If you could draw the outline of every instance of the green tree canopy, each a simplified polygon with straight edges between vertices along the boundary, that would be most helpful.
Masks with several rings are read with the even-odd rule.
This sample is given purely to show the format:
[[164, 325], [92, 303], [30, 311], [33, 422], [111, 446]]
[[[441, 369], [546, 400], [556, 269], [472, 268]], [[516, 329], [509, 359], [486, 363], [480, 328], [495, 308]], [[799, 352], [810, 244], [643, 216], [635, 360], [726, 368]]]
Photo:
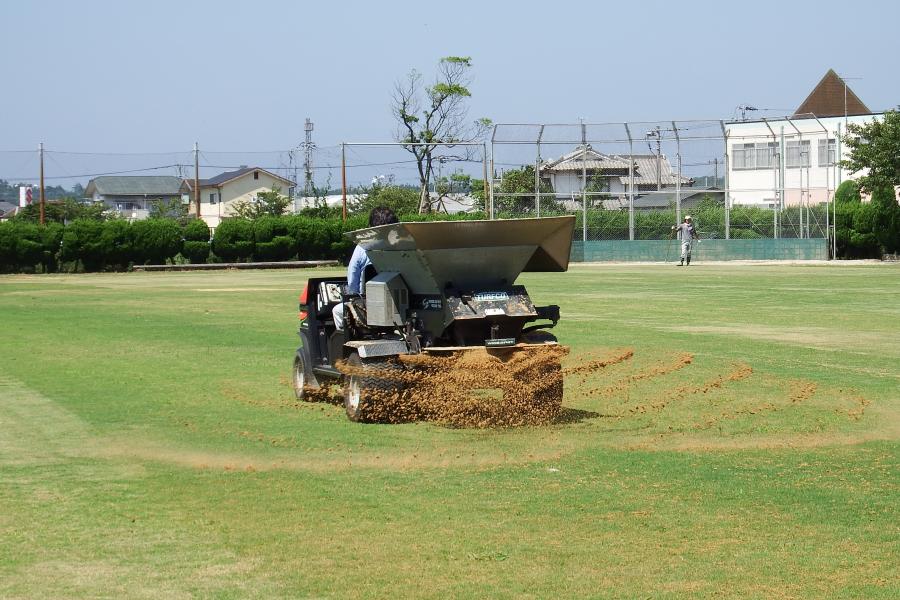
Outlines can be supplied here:
[[279, 216], [285, 214], [290, 203], [290, 198], [281, 194], [280, 188], [276, 187], [271, 190], [264, 192], [258, 193], [255, 199], [249, 200], [242, 200], [235, 202], [232, 208], [234, 215], [239, 218], [254, 220], [266, 216]]
[[427, 213], [433, 211], [433, 200], [430, 194], [431, 183], [434, 177], [434, 163], [446, 155], [437, 156], [440, 149], [458, 153], [454, 158], [469, 159], [471, 152], [463, 145], [452, 148], [442, 144], [469, 142], [482, 138], [492, 122], [488, 119], [479, 119], [472, 123], [467, 122], [468, 109], [467, 100], [472, 96], [469, 88], [470, 82], [471, 57], [443, 57], [439, 62], [435, 80], [430, 86], [424, 85], [422, 75], [413, 69], [404, 80], [396, 83], [391, 105], [392, 111], [398, 124], [397, 141], [408, 144], [404, 148], [414, 156], [420, 181], [418, 212]]
[[877, 119], [865, 124], [849, 124], [847, 133], [842, 140], [849, 149], [849, 157], [841, 162], [842, 167], [853, 172], [868, 171], [857, 179], [860, 188], [863, 192], [870, 193], [880, 188], [900, 186], [900, 112], [892, 110], [884, 113], [883, 119]]

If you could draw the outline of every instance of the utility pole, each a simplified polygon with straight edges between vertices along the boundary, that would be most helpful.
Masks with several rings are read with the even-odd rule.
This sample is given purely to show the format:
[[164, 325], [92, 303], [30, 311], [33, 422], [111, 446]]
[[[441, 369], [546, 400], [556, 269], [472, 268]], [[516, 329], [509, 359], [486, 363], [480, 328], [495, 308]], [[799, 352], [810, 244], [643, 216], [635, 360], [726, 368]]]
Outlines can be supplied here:
[[199, 150], [198, 143], [195, 141], [194, 148], [194, 164], [195, 168], [194, 175], [194, 195], [195, 199], [196, 215], [199, 220], [201, 207], [200, 206], [201, 202], [200, 197], [199, 172]]
[[40, 184], [39, 203], [40, 207], [39, 218], [39, 223], [44, 226], [45, 222], [45, 195], [44, 172], [44, 151], [43, 142], [39, 143]]

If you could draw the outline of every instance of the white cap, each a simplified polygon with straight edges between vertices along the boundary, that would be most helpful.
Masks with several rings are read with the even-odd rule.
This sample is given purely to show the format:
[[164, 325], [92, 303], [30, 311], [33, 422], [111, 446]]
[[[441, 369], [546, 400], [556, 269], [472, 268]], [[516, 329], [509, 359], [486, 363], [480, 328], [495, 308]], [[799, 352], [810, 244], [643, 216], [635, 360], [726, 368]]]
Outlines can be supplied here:
[[691, 215], [687, 215], [683, 218], [686, 220], [692, 220], [692, 219]]

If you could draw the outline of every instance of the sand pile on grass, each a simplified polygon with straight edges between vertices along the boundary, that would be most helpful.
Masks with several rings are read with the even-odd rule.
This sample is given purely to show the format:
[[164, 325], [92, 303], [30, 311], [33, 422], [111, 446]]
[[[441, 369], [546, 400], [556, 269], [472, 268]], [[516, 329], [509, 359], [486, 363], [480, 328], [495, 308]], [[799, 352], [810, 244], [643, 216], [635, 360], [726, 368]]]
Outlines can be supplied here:
[[553, 345], [520, 349], [474, 349], [461, 352], [412, 355], [361, 367], [345, 363], [339, 367], [345, 375], [356, 374], [365, 382], [368, 420], [383, 422], [406, 422], [416, 420], [427, 420], [447, 426], [472, 428], [509, 427], [550, 423], [559, 414], [563, 393], [563, 376], [560, 359], [568, 353], [568, 348]]

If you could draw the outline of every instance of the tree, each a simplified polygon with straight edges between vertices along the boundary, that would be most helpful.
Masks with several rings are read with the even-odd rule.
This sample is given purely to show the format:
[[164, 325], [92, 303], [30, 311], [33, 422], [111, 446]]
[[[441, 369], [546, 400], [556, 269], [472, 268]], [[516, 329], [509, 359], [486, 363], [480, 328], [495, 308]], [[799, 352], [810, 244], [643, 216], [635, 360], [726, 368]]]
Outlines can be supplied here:
[[850, 123], [847, 128], [847, 134], [841, 139], [849, 149], [849, 157], [841, 162], [842, 167], [856, 173], [867, 168], [867, 174], [857, 178], [861, 191], [871, 193], [880, 188], [894, 187], [900, 185], [900, 112], [892, 110], [884, 113], [884, 117], [864, 124]]
[[183, 225], [187, 223], [188, 205], [183, 203], [180, 198], [170, 198], [168, 199], [159, 199], [151, 201], [148, 213], [148, 217], [152, 219], [173, 219], [178, 221]]
[[[58, 200], [48, 201], [45, 204], [45, 222], [54, 222], [66, 224], [78, 219], [101, 221], [109, 219], [113, 216], [107, 206], [100, 202], [83, 203], [74, 198], [69, 197]], [[35, 202], [21, 209], [14, 219], [38, 223], [40, 212], [39, 204]]]
[[[448, 144], [473, 141], [482, 137], [492, 123], [487, 119], [480, 119], [471, 124], [466, 122], [468, 113], [467, 100], [471, 95], [469, 88], [470, 82], [471, 57], [443, 57], [439, 62], [434, 83], [429, 86], [423, 86], [423, 77], [413, 69], [405, 80], [396, 83], [392, 99], [392, 111], [398, 122], [397, 141], [408, 144], [403, 147], [414, 156], [420, 181], [419, 213], [430, 213], [433, 208], [430, 192], [434, 163], [439, 157], [436, 153], [440, 147], [446, 148]], [[465, 148], [462, 156], [450, 157], [458, 160], [472, 158]]]
[[411, 187], [398, 186], [391, 183], [385, 183], [375, 178], [369, 187], [362, 186], [355, 190], [353, 199], [348, 200], [349, 209], [352, 214], [367, 214], [374, 208], [382, 206], [392, 209], [397, 215], [410, 214], [416, 214], [419, 208], [420, 196], [419, 192]]
[[291, 201], [287, 196], [282, 195], [280, 189], [276, 186], [271, 190], [258, 193], [254, 200], [241, 200], [233, 204], [232, 209], [234, 216], [240, 218], [253, 220], [265, 216], [279, 216], [285, 214]]
[[[526, 165], [521, 168], [504, 171], [501, 181], [494, 194], [494, 207], [496, 213], [510, 213], [518, 215], [537, 212], [534, 192], [535, 188], [535, 169], [533, 165]], [[541, 213], [558, 211], [562, 208], [553, 195], [553, 189], [549, 182], [542, 178], [538, 188], [541, 195]]]

